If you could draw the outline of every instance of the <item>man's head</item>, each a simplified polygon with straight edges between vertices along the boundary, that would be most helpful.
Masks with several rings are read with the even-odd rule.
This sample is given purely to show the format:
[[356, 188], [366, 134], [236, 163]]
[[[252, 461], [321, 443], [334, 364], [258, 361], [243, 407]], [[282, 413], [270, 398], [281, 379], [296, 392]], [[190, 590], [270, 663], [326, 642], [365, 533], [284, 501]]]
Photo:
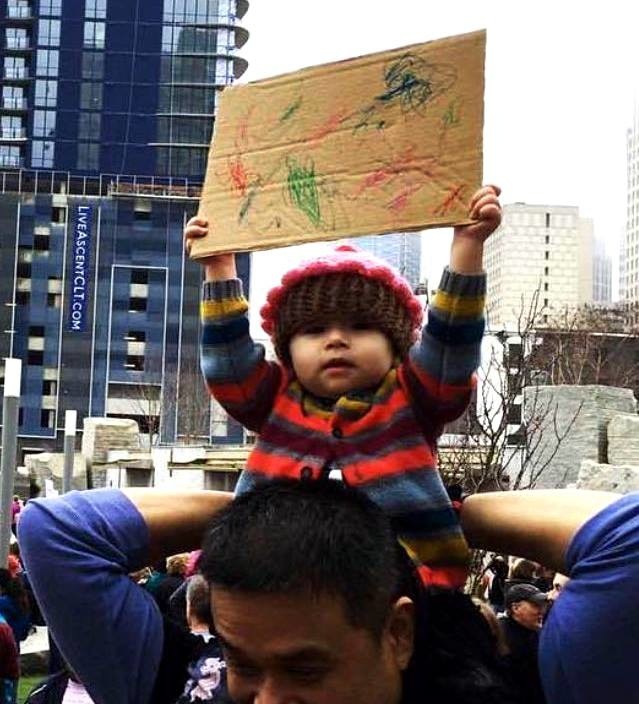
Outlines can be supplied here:
[[554, 603], [564, 590], [566, 586], [571, 579], [567, 576], [557, 572], [554, 575], [552, 583], [552, 589], [548, 592], [547, 597], [550, 602]]
[[534, 586], [529, 584], [517, 584], [510, 587], [507, 592], [505, 598], [506, 611], [511, 618], [522, 626], [531, 630], [538, 630], [541, 628], [543, 617], [547, 604], [547, 595]]
[[189, 578], [186, 594], [186, 617], [188, 625], [191, 631], [200, 631], [209, 629], [212, 624], [210, 601], [210, 588], [208, 583], [201, 575], [197, 574]]
[[407, 668], [413, 651], [414, 628], [413, 573], [385, 515], [368, 500], [337, 482], [273, 484], [237, 498], [230, 507], [216, 516], [206, 538], [199, 568], [212, 586], [212, 605], [215, 627], [227, 657], [229, 692], [236, 702], [295, 702], [299, 704], [398, 704], [402, 690], [402, 672]]

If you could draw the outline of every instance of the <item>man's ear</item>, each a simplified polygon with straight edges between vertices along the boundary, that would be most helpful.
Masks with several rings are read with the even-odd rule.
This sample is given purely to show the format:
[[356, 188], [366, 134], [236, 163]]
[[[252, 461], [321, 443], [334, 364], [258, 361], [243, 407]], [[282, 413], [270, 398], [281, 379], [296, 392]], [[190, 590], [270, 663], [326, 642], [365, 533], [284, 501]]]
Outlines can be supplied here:
[[405, 670], [412, 656], [414, 648], [415, 618], [415, 606], [412, 600], [406, 596], [402, 596], [392, 605], [387, 625], [387, 632], [394, 659], [400, 670]]

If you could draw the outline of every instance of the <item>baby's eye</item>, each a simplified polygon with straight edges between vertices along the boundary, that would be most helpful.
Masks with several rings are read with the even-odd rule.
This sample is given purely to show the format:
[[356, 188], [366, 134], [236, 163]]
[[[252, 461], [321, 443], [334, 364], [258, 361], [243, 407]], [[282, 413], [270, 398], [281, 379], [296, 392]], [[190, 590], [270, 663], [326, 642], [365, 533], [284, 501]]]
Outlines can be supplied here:
[[300, 330], [300, 334], [309, 335], [317, 335], [321, 334], [326, 330], [325, 326], [319, 325], [310, 325], [305, 327]]
[[373, 329], [373, 325], [371, 323], [367, 322], [358, 322], [352, 324], [351, 327], [354, 330], [361, 331], [365, 331]]

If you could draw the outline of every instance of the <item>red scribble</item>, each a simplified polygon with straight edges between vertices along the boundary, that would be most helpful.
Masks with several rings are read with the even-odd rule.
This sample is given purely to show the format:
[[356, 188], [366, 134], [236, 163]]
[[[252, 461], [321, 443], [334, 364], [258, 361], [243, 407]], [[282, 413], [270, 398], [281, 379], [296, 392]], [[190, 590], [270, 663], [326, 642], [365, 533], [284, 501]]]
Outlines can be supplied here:
[[236, 148], [243, 144], [245, 145], [248, 141], [248, 132], [250, 119], [255, 108], [255, 106], [251, 106], [246, 112], [244, 116], [239, 121], [236, 130], [235, 144]]
[[233, 190], [245, 198], [249, 182], [249, 177], [240, 156], [237, 156], [234, 161], [229, 160], [228, 166], [228, 170], [231, 180]]
[[464, 185], [460, 185], [456, 187], [452, 186], [449, 190], [449, 193], [443, 202], [433, 210], [433, 214], [437, 216], [442, 216], [448, 213], [453, 207], [456, 201], [463, 203], [461, 196], [465, 187]]
[[390, 202], [385, 206], [394, 213], [398, 213], [406, 207], [411, 196], [421, 188], [423, 184], [414, 184], [405, 188], [393, 197]]
[[347, 119], [348, 115], [346, 109], [341, 109], [341, 110], [329, 116], [322, 125], [321, 125], [309, 136], [308, 141], [314, 142], [322, 140], [329, 134], [333, 132]]

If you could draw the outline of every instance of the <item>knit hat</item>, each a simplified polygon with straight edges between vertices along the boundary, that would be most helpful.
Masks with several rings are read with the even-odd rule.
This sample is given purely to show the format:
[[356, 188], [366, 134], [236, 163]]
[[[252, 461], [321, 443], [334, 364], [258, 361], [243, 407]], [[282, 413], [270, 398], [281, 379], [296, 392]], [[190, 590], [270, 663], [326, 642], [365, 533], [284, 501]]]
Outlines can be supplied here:
[[290, 364], [289, 344], [292, 337], [308, 323], [318, 324], [339, 321], [366, 323], [386, 334], [400, 358], [404, 358], [417, 336], [423, 317], [422, 305], [413, 293], [409, 284], [396, 270], [380, 259], [351, 245], [341, 245], [326, 255], [301, 263], [284, 275], [280, 285], [268, 292], [267, 301], [261, 310], [263, 328], [272, 338], [277, 356], [285, 363]]

